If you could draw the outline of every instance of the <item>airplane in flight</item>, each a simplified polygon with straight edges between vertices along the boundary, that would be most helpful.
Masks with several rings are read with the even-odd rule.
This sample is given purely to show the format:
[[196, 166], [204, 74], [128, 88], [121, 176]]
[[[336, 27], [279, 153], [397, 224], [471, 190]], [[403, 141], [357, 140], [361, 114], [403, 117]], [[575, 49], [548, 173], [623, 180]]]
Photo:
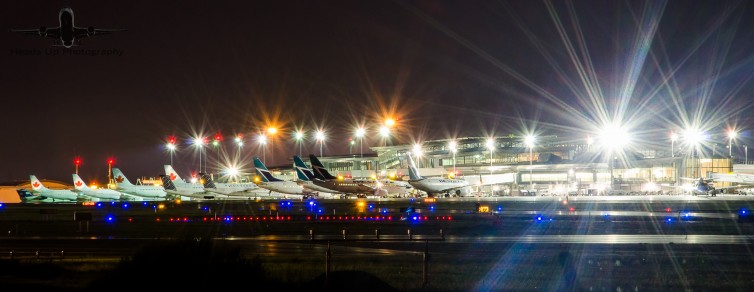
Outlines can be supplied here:
[[[171, 165], [164, 165], [165, 175], [160, 177], [163, 183], [163, 187], [167, 193], [174, 195], [205, 199], [214, 199], [219, 196], [217, 194], [210, 192], [204, 188], [203, 184], [186, 182], [176, 172]], [[163, 177], [169, 180], [170, 184], [167, 185]]]
[[12, 32], [18, 32], [24, 34], [53, 38], [58, 40], [66, 48], [70, 48], [78, 43], [77, 40], [88, 37], [111, 34], [117, 32], [125, 31], [125, 29], [99, 29], [92, 26], [86, 27], [87, 28], [74, 26], [74, 15], [73, 10], [69, 7], [65, 7], [60, 10], [58, 15], [59, 25], [56, 27], [50, 27], [42, 26], [36, 29], [11, 29]]
[[103, 200], [125, 200], [127, 197], [123, 194], [117, 191], [109, 189], [94, 189], [87, 186], [79, 176], [78, 174], [72, 174], [73, 181], [74, 187], [74, 191], [80, 194], [91, 197], [96, 198]]
[[82, 201], [87, 199], [87, 197], [78, 195], [78, 194], [70, 190], [55, 190], [46, 188], [42, 183], [35, 175], [30, 175], [30, 180], [32, 188], [32, 193], [52, 200], [53, 202], [57, 200], [60, 201]]
[[299, 184], [307, 190], [311, 192], [335, 194], [342, 193], [316, 184], [313, 181], [318, 180], [315, 176], [313, 172], [304, 162], [299, 156], [293, 156], [294, 162], [294, 166], [296, 170], [297, 175]]
[[331, 175], [315, 155], [310, 154], [310, 161], [314, 171], [314, 175], [317, 179], [312, 181], [313, 183], [325, 188], [334, 190], [340, 193], [349, 194], [354, 194], [358, 196], [366, 196], [366, 194], [374, 195], [382, 197], [387, 195], [385, 191], [376, 187], [376, 182], [363, 181], [348, 179], [342, 179]]
[[256, 173], [257, 172], [260, 176], [262, 181], [258, 185], [263, 188], [267, 189], [271, 192], [277, 192], [285, 194], [298, 195], [306, 195], [303, 187], [296, 183], [291, 181], [286, 181], [276, 178], [272, 174], [257, 156], [253, 158]]
[[439, 177], [435, 177], [425, 178], [420, 175], [411, 156], [407, 154], [409, 162], [409, 176], [410, 180], [407, 182], [416, 189], [426, 192], [431, 197], [435, 194], [440, 194], [444, 193], [448, 197], [450, 192], [454, 192], [457, 196], [464, 196], [471, 193], [471, 187], [468, 181], [461, 179], [451, 179]]
[[204, 173], [200, 173], [200, 180], [206, 190], [217, 193], [229, 196], [230, 197], [239, 197], [254, 198], [259, 196], [262, 189], [253, 183], [223, 183], [215, 182], [209, 174]]
[[135, 185], [130, 182], [120, 170], [119, 168], [112, 168], [113, 176], [117, 189], [122, 192], [133, 195], [146, 198], [153, 198], [166, 199], [167, 194], [163, 188], [157, 186], [139, 185]]

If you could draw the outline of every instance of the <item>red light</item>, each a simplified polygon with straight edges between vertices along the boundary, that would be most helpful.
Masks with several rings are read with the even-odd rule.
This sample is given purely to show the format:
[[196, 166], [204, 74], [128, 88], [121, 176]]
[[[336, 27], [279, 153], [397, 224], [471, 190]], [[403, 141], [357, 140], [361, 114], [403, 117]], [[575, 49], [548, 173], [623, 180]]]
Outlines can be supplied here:
[[77, 158], [74, 160], [74, 164], [76, 165], [80, 165], [81, 163], [81, 159]]
[[171, 144], [175, 144], [176, 142], [176, 138], [174, 136], [170, 136], [168, 139], [168, 142]]
[[307, 216], [307, 220], [311, 220], [311, 217], [309, 216]]
[[574, 207], [570, 207], [569, 211], [572, 212], [576, 211], [575, 210], [575, 208]]
[[160, 218], [156, 218], [156, 222], [160, 222]]
[[128, 218], [128, 221], [131, 222], [133, 221], [132, 218]]
[[666, 208], [665, 211], [667, 212], [671, 212], [671, 208]]
[[217, 141], [221, 141], [222, 139], [222, 135], [218, 133], [218, 134], [215, 135], [214, 139]]
[[109, 164], [114, 164], [114, 160], [112, 159], [108, 159], [107, 162]]

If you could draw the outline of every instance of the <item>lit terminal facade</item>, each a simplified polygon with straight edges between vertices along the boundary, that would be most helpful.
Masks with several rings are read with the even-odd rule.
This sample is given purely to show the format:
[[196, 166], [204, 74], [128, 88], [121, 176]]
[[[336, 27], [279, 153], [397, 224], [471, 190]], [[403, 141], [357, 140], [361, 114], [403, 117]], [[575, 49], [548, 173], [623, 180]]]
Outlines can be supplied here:
[[[419, 145], [401, 145], [370, 147], [372, 152], [367, 155], [355, 154], [340, 156], [321, 157], [321, 161], [332, 172], [344, 177], [384, 177], [408, 180], [408, 153], [413, 158], [422, 176], [454, 176], [468, 180], [479, 195], [518, 195], [575, 194], [586, 195], [648, 193], [682, 193], [681, 186], [692, 182], [684, 178], [706, 177], [711, 172], [728, 173], [733, 171], [731, 159], [721, 154], [707, 153], [700, 151], [692, 158], [686, 149], [676, 149], [675, 154], [668, 149], [639, 149], [622, 151], [620, 155], [611, 155], [585, 141], [562, 139], [554, 135], [537, 137], [533, 147], [528, 147], [524, 137], [512, 135], [493, 139], [485, 137], [469, 137], [453, 139], [427, 141]], [[609, 161], [608, 156], [613, 156], [613, 162]]]

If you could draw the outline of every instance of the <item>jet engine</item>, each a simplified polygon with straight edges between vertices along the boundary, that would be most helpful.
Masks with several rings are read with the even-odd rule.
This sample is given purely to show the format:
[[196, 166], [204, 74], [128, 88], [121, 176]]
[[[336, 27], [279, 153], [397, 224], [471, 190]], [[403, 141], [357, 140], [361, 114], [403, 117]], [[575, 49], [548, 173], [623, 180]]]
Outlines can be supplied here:
[[95, 35], [96, 32], [94, 27], [93, 26], [89, 26], [87, 29], [87, 34], [88, 36], [92, 36]]
[[44, 37], [45, 36], [47, 35], [47, 28], [45, 26], [41, 26], [39, 29], [39, 35]]

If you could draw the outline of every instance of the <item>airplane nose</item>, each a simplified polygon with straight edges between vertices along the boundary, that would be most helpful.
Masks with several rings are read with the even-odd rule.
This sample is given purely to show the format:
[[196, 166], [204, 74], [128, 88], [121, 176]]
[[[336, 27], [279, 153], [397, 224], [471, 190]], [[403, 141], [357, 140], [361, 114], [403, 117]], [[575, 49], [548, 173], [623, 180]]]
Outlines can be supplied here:
[[72, 47], [73, 43], [74, 42], [68, 41], [64, 42], [63, 41], [63, 46], [67, 48], [68, 48]]

